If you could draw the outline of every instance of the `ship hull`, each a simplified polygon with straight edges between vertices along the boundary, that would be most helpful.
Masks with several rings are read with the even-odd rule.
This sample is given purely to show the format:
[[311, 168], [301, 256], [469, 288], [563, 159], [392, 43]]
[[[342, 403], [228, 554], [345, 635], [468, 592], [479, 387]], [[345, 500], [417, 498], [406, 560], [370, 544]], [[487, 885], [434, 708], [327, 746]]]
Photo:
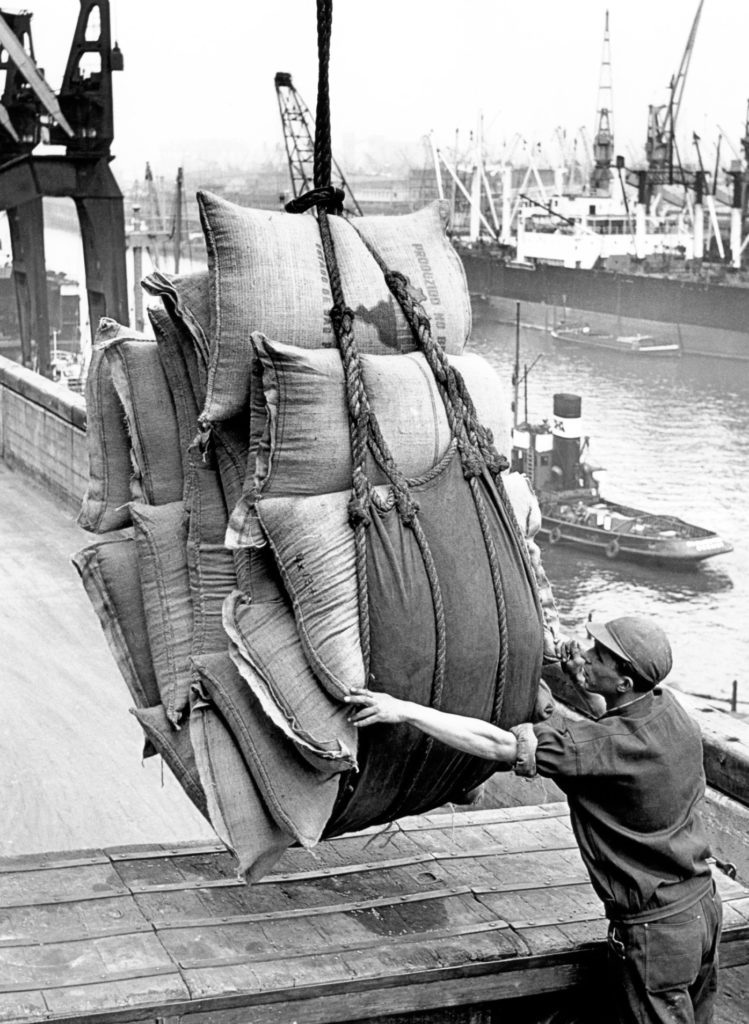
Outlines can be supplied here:
[[461, 254], [470, 292], [477, 301], [485, 300], [497, 320], [515, 320], [515, 303], [522, 302], [522, 320], [526, 325], [550, 330], [559, 314], [569, 318], [583, 317], [594, 329], [617, 332], [625, 322], [627, 331], [651, 335], [661, 341], [678, 344], [683, 354], [749, 360], [749, 287], [597, 270], [582, 270], [542, 264], [527, 268], [509, 264], [482, 250], [463, 250]]

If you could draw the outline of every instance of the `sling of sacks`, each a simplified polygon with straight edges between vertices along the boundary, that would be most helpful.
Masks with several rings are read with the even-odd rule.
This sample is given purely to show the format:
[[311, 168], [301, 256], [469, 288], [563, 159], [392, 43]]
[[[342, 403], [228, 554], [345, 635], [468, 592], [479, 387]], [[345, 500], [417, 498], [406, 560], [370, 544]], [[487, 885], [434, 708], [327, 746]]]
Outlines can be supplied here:
[[[462, 266], [444, 233], [444, 203], [404, 216], [330, 220], [345, 298], [352, 309], [366, 395], [399, 471], [409, 484], [434, 571], [430, 577], [412, 525], [400, 515], [381, 465], [368, 453], [365, 470], [373, 501], [367, 533], [368, 627], [364, 652], [354, 534], [349, 521], [352, 467], [345, 377], [330, 318], [332, 296], [315, 218], [240, 208], [206, 192], [198, 195], [209, 257], [209, 273], [170, 278], [155, 272], [143, 284], [156, 303], [149, 310], [155, 341], [106, 319], [100, 323], [87, 382], [89, 481], [78, 522], [99, 537], [73, 558], [130, 693], [146, 739], [146, 754], [159, 753], [237, 859], [240, 874], [258, 880], [289, 845], [314, 846], [320, 839], [454, 801], [491, 774], [492, 764], [447, 749], [405, 726], [353, 729], [343, 697], [353, 687], [369, 684], [400, 696], [489, 719], [500, 708], [498, 720], [506, 728], [530, 717], [540, 673], [542, 614], [533, 570], [541, 571], [532, 537], [541, 517], [523, 477], [506, 480], [516, 516], [483, 479], [489, 525], [480, 523], [437, 383], [368, 247], [373, 247], [389, 267], [405, 274], [431, 320], [433, 334], [464, 379], [482, 423], [492, 430], [499, 451], [509, 447], [509, 399], [486, 361], [462, 352], [470, 331], [470, 306]], [[438, 696], [434, 691], [440, 657], [443, 664]]]

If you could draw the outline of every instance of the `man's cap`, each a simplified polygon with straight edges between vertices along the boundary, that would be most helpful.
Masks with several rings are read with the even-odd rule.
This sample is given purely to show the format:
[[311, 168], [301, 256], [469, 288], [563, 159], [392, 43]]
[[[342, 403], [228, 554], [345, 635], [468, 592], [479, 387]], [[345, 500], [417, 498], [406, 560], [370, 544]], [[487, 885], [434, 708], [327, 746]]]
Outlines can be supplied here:
[[647, 618], [636, 616], [625, 616], [611, 620], [605, 624], [593, 622], [587, 623], [587, 631], [591, 637], [631, 666], [644, 681], [654, 686], [667, 676], [672, 666], [672, 652], [669, 640], [662, 628]]

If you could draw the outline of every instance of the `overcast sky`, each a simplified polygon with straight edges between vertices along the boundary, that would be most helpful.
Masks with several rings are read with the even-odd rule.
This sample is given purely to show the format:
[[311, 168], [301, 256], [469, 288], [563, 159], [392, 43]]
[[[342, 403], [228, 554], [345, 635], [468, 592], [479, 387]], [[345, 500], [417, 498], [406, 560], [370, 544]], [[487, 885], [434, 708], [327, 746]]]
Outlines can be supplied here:
[[[610, 11], [615, 147], [631, 160], [642, 155], [649, 103], [665, 103], [669, 80], [679, 66], [698, 0], [451, 0], [334, 0], [331, 69], [331, 102], [334, 149], [339, 154], [357, 138], [379, 136], [413, 146], [432, 129], [443, 150], [453, 146], [457, 128], [466, 141], [482, 112], [487, 153], [498, 156], [517, 131], [530, 143], [549, 143], [558, 125], [574, 136], [583, 124], [592, 136], [595, 124], [605, 11]], [[124, 53], [125, 71], [115, 77], [116, 172], [124, 179], [140, 175], [147, 159], [165, 176], [194, 155], [199, 143], [219, 159], [252, 160], [279, 151], [281, 132], [273, 82], [275, 71], [288, 71], [307, 104], [314, 110], [317, 83], [316, 0], [112, 0], [113, 33]], [[749, 2], [745, 0], [705, 0], [680, 116], [681, 130], [701, 133], [710, 152], [720, 124], [737, 147], [743, 128], [749, 91]], [[79, 7], [77, 0], [27, 0], [24, 6], [34, 13], [33, 32], [37, 60], [51, 85], [58, 89]]]

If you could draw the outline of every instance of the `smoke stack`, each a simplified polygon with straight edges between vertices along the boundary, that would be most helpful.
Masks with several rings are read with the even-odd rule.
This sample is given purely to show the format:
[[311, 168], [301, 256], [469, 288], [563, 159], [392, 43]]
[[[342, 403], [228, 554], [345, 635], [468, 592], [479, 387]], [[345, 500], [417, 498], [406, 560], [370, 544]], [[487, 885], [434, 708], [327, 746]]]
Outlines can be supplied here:
[[581, 398], [577, 394], [559, 393], [553, 396], [553, 418], [552, 427], [553, 441], [552, 462], [561, 472], [561, 489], [570, 490], [579, 487], [579, 467], [580, 445], [582, 435], [581, 412]]

